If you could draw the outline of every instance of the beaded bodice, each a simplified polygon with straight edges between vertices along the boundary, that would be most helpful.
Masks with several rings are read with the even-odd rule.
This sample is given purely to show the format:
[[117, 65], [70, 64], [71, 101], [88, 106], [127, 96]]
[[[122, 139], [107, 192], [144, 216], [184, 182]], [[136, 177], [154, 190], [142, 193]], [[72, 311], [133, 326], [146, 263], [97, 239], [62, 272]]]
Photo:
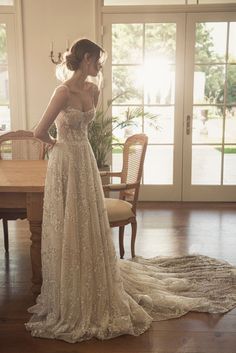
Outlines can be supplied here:
[[89, 123], [94, 119], [95, 115], [95, 109], [93, 108], [88, 111], [84, 112], [76, 108], [68, 106], [68, 107], [61, 111], [56, 119], [56, 123], [58, 135], [57, 139], [59, 143], [62, 142], [71, 144], [78, 143], [82, 141], [87, 140], [87, 131]]

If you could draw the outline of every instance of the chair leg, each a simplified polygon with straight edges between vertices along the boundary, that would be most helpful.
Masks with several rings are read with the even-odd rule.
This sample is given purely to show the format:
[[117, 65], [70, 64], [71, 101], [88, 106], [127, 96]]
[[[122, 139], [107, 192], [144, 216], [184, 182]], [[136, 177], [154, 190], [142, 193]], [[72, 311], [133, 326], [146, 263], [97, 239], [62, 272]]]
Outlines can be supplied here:
[[120, 258], [123, 259], [124, 255], [124, 226], [120, 226], [119, 229], [119, 246], [120, 254]]
[[135, 219], [131, 224], [132, 229], [131, 242], [131, 252], [132, 258], [135, 257], [135, 243], [136, 237], [137, 227], [137, 223]]
[[9, 247], [8, 232], [8, 226], [7, 219], [3, 219], [3, 223], [4, 239], [4, 244], [5, 250], [8, 254]]

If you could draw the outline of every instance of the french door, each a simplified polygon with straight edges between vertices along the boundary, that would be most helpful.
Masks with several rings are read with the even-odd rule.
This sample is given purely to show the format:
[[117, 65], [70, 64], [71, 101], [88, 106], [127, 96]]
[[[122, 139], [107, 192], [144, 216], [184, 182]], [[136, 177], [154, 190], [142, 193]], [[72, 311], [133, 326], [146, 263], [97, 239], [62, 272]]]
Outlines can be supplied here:
[[183, 200], [189, 200], [236, 201], [236, 40], [236, 13], [218, 13], [216, 14], [190, 14], [187, 18], [185, 89], [185, 97], [183, 153]]
[[[138, 132], [145, 132], [150, 138], [145, 162], [143, 180], [140, 196], [141, 200], [236, 200], [236, 81], [236, 45], [233, 39], [236, 35], [236, 14], [179, 14], [103, 14], [104, 29], [103, 44], [108, 52], [108, 58], [104, 73], [105, 80], [104, 91], [104, 105], [112, 97], [116, 97], [112, 104], [111, 111], [112, 115], [124, 120], [136, 113], [137, 117], [129, 127], [114, 129], [114, 134], [119, 145], [128, 135]], [[120, 146], [115, 144], [112, 155], [113, 169], [119, 170], [121, 162]]]

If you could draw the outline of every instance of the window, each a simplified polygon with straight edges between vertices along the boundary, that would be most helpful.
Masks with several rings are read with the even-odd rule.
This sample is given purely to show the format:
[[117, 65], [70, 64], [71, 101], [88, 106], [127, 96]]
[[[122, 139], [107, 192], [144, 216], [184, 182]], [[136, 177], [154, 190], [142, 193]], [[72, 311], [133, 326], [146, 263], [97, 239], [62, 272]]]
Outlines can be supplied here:
[[[192, 184], [213, 184], [218, 185], [223, 184], [227, 185], [236, 184], [236, 170], [234, 167], [236, 160], [236, 150], [235, 146], [236, 140], [236, 46], [235, 42], [236, 32], [236, 22], [200, 22], [196, 24], [196, 32], [194, 76], [193, 113], [192, 154]], [[222, 157], [224, 162], [221, 167]], [[214, 167], [210, 168], [211, 162]]]
[[[149, 166], [149, 172], [144, 174], [144, 182], [147, 184], [173, 184], [174, 123], [175, 107], [175, 82], [176, 60], [176, 23], [131, 23], [129, 24], [112, 24], [112, 87], [113, 97], [119, 97], [113, 101], [112, 108], [112, 114], [122, 119], [132, 119], [133, 124], [125, 128], [115, 128], [114, 135], [117, 141], [122, 142], [131, 134], [145, 132], [149, 137], [149, 147], [147, 151], [146, 162], [146, 166]], [[113, 149], [113, 169], [118, 170], [122, 153], [116, 145]], [[156, 162], [156, 167], [151, 174], [150, 169], [150, 162], [155, 156], [161, 156]], [[163, 162], [163, 157], [166, 162], [165, 172], [161, 174], [155, 172], [161, 169]]]
[[25, 99], [24, 94], [24, 82], [22, 48], [22, 40], [20, 28], [21, 19], [19, 17], [21, 12], [20, 9], [20, 0], [0, 0], [0, 131], [7, 131], [25, 128], [25, 118], [24, 103]]

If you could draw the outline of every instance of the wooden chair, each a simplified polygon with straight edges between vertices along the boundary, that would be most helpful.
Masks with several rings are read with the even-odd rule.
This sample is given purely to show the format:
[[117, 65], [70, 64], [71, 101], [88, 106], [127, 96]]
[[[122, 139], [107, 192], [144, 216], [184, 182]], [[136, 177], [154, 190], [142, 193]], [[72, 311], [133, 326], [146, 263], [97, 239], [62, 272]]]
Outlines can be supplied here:
[[[0, 160], [33, 160], [44, 159], [45, 155], [45, 144], [34, 136], [32, 131], [19, 130], [17, 131], [13, 131], [0, 135]], [[3, 218], [3, 222], [4, 244], [5, 250], [7, 253], [9, 249], [8, 224], [8, 220], [24, 219], [27, 217], [25, 209], [7, 209], [1, 210], [0, 208], [0, 219]]]
[[131, 251], [132, 257], [135, 257], [135, 242], [137, 229], [136, 214], [136, 209], [140, 185], [142, 174], [145, 155], [148, 141], [148, 137], [144, 134], [137, 134], [128, 138], [124, 144], [123, 155], [123, 166], [121, 172], [100, 172], [101, 176], [120, 177], [120, 184], [109, 184], [103, 186], [104, 191], [119, 191], [119, 199], [105, 198], [105, 202], [108, 214], [109, 223], [111, 227], [119, 227], [119, 240], [120, 258], [122, 259], [124, 255], [124, 226], [130, 223], [132, 228], [131, 243]]

